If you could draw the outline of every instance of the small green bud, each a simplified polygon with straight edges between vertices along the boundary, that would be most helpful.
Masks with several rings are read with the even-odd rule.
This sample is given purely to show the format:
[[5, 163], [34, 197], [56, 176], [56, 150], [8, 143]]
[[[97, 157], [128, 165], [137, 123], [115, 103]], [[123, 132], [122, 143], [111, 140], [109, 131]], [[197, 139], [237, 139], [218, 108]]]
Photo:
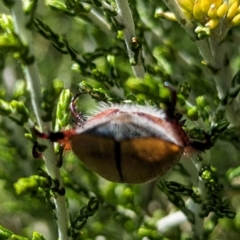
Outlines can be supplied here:
[[26, 82], [24, 80], [20, 79], [18, 79], [15, 84], [14, 86], [13, 93], [13, 98], [18, 99], [20, 97], [24, 96], [26, 93]]
[[4, 101], [5, 100], [0, 99], [0, 113], [1, 115], [6, 116], [10, 115], [13, 111], [12, 107], [9, 103]]
[[201, 175], [202, 179], [206, 180], [210, 180], [212, 177], [212, 172], [208, 170], [205, 170]]
[[144, 102], [149, 99], [147, 97], [145, 94], [138, 93], [140, 94], [136, 94], [136, 98], [138, 103], [143, 102]]
[[114, 55], [110, 54], [107, 55], [107, 59], [108, 63], [112, 66], [115, 66], [116, 62], [116, 57]]
[[164, 87], [160, 87], [159, 90], [159, 96], [161, 100], [165, 103], [170, 102], [170, 90], [168, 88]]
[[11, 240], [29, 240], [29, 238], [27, 238], [17, 235], [13, 234], [11, 237]]
[[207, 101], [205, 96], [198, 96], [196, 99], [196, 103], [197, 107], [201, 108], [199, 109], [204, 109], [207, 105]]
[[69, 107], [71, 100], [72, 97], [69, 89], [65, 89], [61, 92], [57, 106], [56, 115], [56, 124], [55, 128], [58, 130], [65, 126], [67, 126], [69, 122], [69, 116], [70, 112], [69, 111]]
[[179, 84], [178, 89], [178, 94], [180, 94], [185, 98], [183, 99], [188, 99], [191, 89], [191, 87], [189, 83], [188, 82], [184, 82], [184, 83]]
[[26, 0], [24, 1], [23, 2], [23, 6], [25, 14], [29, 14], [33, 11], [34, 3], [33, 2], [28, 0], [29, 1]]
[[14, 35], [8, 34], [2, 35], [1, 33], [0, 38], [0, 50], [4, 52], [14, 52], [19, 50], [21, 46], [20, 42], [18, 40]]
[[65, 4], [59, 1], [48, 0], [44, 1], [46, 2], [46, 5], [55, 9], [57, 9], [61, 11], [65, 12], [67, 9]]
[[196, 106], [194, 106], [190, 108], [187, 110], [187, 115], [189, 119], [194, 121], [198, 120], [198, 110]]
[[59, 95], [63, 89], [64, 88], [64, 84], [63, 81], [62, 81], [58, 79], [54, 79], [53, 82], [52, 89], [53, 87], [52, 91], [54, 95], [55, 96], [59, 96]]
[[137, 64], [136, 60], [134, 59], [136, 58], [131, 58], [130, 57], [129, 62], [131, 66], [136, 66]]
[[124, 35], [123, 31], [118, 30], [120, 31], [117, 32], [117, 39], [124, 41]]
[[152, 236], [152, 229], [149, 229], [145, 227], [140, 227], [138, 230], [138, 235], [142, 238], [143, 237]]
[[10, 103], [12, 107], [16, 109], [16, 110], [21, 116], [21, 121], [22, 123], [26, 123], [28, 121], [29, 117], [29, 112], [27, 108], [26, 108], [24, 103], [20, 101], [12, 100]]
[[15, 188], [17, 194], [19, 195], [34, 191], [39, 187], [48, 187], [49, 185], [49, 180], [46, 178], [41, 176], [35, 175], [34, 175], [27, 178], [22, 178], [18, 179], [18, 181], [14, 184], [14, 188]]
[[107, 81], [108, 79], [107, 75], [100, 70], [95, 68], [95, 69], [92, 70], [92, 73], [95, 78], [100, 81]]
[[197, 28], [196, 26], [195, 32], [197, 35], [199, 39], [204, 39], [210, 36], [210, 29], [208, 27], [198, 26]]
[[5, 228], [0, 225], [0, 239], [6, 240], [4, 239], [8, 240], [13, 234], [14, 233], [9, 230]]
[[230, 168], [226, 173], [228, 180], [231, 181], [235, 179], [233, 178], [236, 178], [240, 176], [240, 167], [235, 167], [237, 168]]
[[80, 92], [84, 92], [85, 93], [90, 92], [94, 89], [93, 88], [90, 84], [85, 81], [83, 81], [79, 83], [78, 86]]
[[74, 72], [81, 73], [82, 71], [80, 65], [76, 63], [75, 63], [73, 64], [72, 65], [71, 70], [76, 71]]
[[26, 138], [31, 141], [33, 142], [34, 141], [33, 136], [31, 133], [26, 133], [24, 134], [25, 138]]
[[147, 87], [141, 79], [131, 77], [131, 78], [128, 79], [125, 84], [127, 85], [125, 86], [131, 90], [131, 91], [136, 92], [141, 92], [139, 93], [143, 92], [142, 93], [146, 92], [146, 88], [148, 89]]
[[33, 236], [31, 240], [46, 240], [41, 234], [37, 232], [33, 232]]

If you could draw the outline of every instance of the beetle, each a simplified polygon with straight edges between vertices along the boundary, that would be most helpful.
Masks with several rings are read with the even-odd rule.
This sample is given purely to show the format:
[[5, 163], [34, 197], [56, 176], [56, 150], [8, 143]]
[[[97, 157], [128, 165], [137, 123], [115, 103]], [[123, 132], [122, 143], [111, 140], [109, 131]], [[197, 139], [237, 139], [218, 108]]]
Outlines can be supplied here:
[[76, 107], [76, 102], [81, 93], [76, 95], [72, 100], [70, 104], [70, 110], [76, 122], [76, 127], [72, 129], [60, 132], [51, 132], [47, 134], [36, 131], [38, 137], [45, 138], [53, 142], [58, 142], [70, 148], [79, 159], [90, 169], [109, 181], [134, 184], [147, 182], [157, 179], [177, 164], [183, 154], [189, 152], [189, 148], [200, 152], [213, 146], [212, 145], [206, 133], [206, 141], [202, 142], [190, 139], [183, 129], [184, 122], [180, 121], [180, 117], [174, 113], [176, 102], [176, 91], [165, 84], [170, 89], [171, 95], [171, 101], [166, 110], [159, 109], [151, 106], [146, 106], [126, 104], [120, 104], [102, 105], [99, 109], [96, 114], [85, 119], [82, 114], [77, 112]]

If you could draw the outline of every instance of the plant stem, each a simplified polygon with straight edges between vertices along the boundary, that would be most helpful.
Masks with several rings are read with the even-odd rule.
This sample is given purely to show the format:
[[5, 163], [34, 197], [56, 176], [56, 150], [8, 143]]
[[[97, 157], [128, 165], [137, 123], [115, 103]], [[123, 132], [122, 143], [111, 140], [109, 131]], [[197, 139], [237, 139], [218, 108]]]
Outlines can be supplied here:
[[[41, 110], [40, 106], [41, 98], [41, 84], [36, 63], [34, 63], [27, 65], [23, 63], [23, 67], [31, 99], [33, 109], [39, 126], [43, 130], [45, 125], [41, 119]], [[22, 1], [16, 0], [11, 8], [11, 12], [14, 24], [15, 31], [24, 46], [27, 46], [29, 50], [28, 57], [34, 55], [31, 48], [32, 44], [32, 40], [30, 31], [26, 28], [28, 20], [23, 11]], [[59, 240], [67, 240], [68, 238], [67, 232], [68, 226], [68, 218], [66, 202], [65, 196], [62, 196], [55, 192], [55, 197], [54, 201], [55, 203], [58, 226]], [[44, 158], [48, 174], [54, 179], [58, 179], [61, 187], [62, 187], [62, 178], [61, 180], [60, 169], [56, 165], [57, 162], [52, 143], [44, 143], [48, 147], [44, 154]]]
[[104, 32], [108, 35], [112, 37], [113, 37], [113, 33], [111, 31], [111, 27], [101, 14], [96, 11], [97, 10], [91, 9], [90, 12], [89, 11], [86, 15], [86, 17], [89, 19], [95, 24]]
[[196, 40], [196, 35], [194, 31], [195, 27], [191, 21], [187, 18], [186, 18], [178, 4], [176, 0], [163, 0], [164, 2], [171, 12], [173, 12], [178, 22], [185, 30], [193, 40]]
[[[117, 21], [125, 28], [123, 30], [125, 43], [127, 48], [128, 55], [131, 62], [131, 59], [134, 59], [134, 53], [131, 48], [132, 38], [136, 37], [135, 28], [134, 24], [131, 10], [129, 6], [128, 0], [116, 0], [118, 16], [116, 17]], [[144, 78], [145, 72], [143, 64], [141, 50], [140, 52], [137, 61], [136, 65], [133, 65], [132, 68], [134, 73], [137, 78]]]
[[[196, 156], [194, 156], [190, 159], [192, 160], [191, 162], [186, 158], [181, 161], [184, 167], [190, 175], [191, 183], [192, 181], [192, 186], [196, 186], [203, 200], [206, 196], [206, 193], [203, 180], [200, 178], [198, 173], [202, 167], [202, 163], [196, 162]], [[194, 232], [195, 236], [199, 238], [196, 239], [202, 239], [203, 223], [203, 218], [200, 217], [199, 214], [201, 211], [201, 204], [197, 203], [195, 203], [191, 198], [188, 203], [188, 207], [192, 212], [194, 214], [195, 222], [192, 227]]]

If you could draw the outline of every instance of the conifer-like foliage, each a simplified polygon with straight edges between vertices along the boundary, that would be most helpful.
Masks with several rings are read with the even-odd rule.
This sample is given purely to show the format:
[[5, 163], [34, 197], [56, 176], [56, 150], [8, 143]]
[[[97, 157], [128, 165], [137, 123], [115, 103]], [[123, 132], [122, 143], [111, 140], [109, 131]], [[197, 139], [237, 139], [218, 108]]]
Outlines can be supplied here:
[[[125, 0], [4, 0], [0, 2], [0, 221], [0, 239], [31, 240], [55, 239], [116, 240], [171, 240], [188, 239], [197, 240], [218, 239], [225, 240], [238, 239], [240, 232], [239, 218], [240, 200], [239, 166], [240, 152], [240, 106], [239, 101], [240, 79], [239, 67], [240, 35], [240, 2], [236, 0], [167, 0], [161, 1]], [[166, 109], [170, 101], [169, 89], [163, 86], [167, 80], [177, 91], [177, 102], [176, 113], [180, 113], [186, 121], [184, 129], [191, 138], [203, 141], [207, 133], [214, 147], [204, 152], [182, 157], [179, 163], [164, 176], [156, 181], [140, 185], [113, 183], [103, 179], [87, 169], [71, 151], [63, 151], [62, 146], [37, 138], [32, 127], [37, 126], [40, 131], [59, 131], [74, 127], [74, 122], [70, 115], [69, 106], [72, 97], [79, 92], [83, 94], [78, 101], [78, 110], [86, 114], [99, 102], [111, 103], [151, 105]]]

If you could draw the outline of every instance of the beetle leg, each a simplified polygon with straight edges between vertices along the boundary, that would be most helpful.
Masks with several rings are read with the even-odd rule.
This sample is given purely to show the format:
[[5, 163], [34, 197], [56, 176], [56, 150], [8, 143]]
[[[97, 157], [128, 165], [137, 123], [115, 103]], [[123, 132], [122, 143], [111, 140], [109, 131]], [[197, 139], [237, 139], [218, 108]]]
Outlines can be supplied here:
[[85, 121], [83, 116], [82, 113], [77, 111], [76, 106], [76, 102], [80, 95], [82, 95], [82, 93], [78, 93], [80, 94], [75, 95], [72, 99], [69, 107], [72, 115], [75, 119], [75, 122], [77, 126], [81, 127], [84, 123]]
[[42, 153], [39, 149], [39, 145], [37, 141], [35, 141], [33, 146], [32, 149], [32, 156], [35, 158], [42, 158], [43, 157]]
[[[71, 136], [75, 134], [75, 130], [73, 129], [68, 130], [61, 132], [55, 132], [43, 133], [39, 131], [34, 127], [33, 130], [35, 134], [38, 138], [47, 139], [51, 141], [52, 142], [56, 142], [63, 146], [63, 150], [69, 150], [71, 149], [71, 145], [69, 139]], [[34, 146], [32, 152], [36, 157], [38, 157], [37, 153], [38, 154], [36, 146]], [[40, 155], [39, 156], [40, 158]]]
[[64, 132], [55, 132], [43, 133], [39, 131], [34, 127], [33, 130], [37, 137], [45, 139], [49, 139], [52, 142], [62, 142], [60, 141], [65, 139], [65, 137], [66, 137]]
[[205, 141], [201, 141], [190, 139], [189, 145], [193, 147], [195, 149], [199, 151], [204, 151], [210, 149], [212, 146], [213, 148], [214, 143], [215, 142], [211, 141], [211, 136], [205, 132], [203, 132], [205, 136]]

